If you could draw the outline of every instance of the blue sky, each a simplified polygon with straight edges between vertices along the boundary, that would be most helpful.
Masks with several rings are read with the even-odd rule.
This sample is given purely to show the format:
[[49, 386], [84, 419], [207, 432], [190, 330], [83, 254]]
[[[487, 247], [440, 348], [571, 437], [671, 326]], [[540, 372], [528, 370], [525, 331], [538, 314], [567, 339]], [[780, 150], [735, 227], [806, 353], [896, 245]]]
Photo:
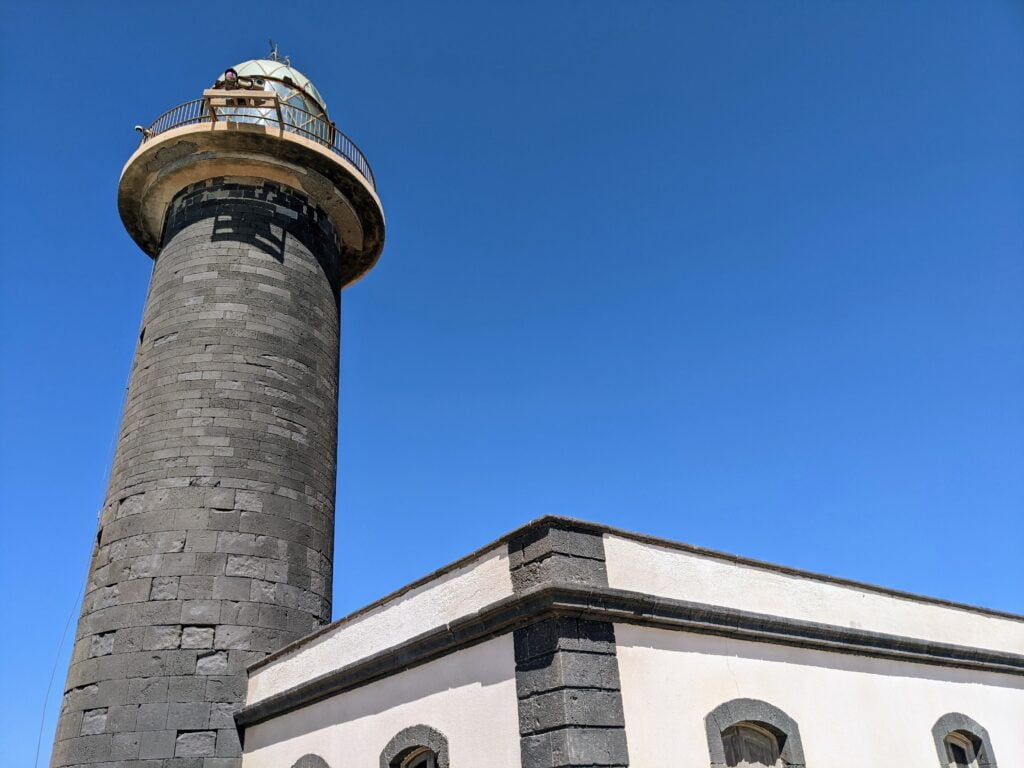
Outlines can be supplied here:
[[[1024, 403], [1024, 5], [1013, 2], [783, 2], [275, 3], [4, 3], [2, 19], [4, 268], [0, 274], [2, 499], [8, 544], [2, 574], [9, 605], [2, 646], [7, 764], [31, 765], [47, 679], [89, 555], [151, 264], [118, 222], [115, 200], [118, 173], [138, 140], [131, 127], [200, 94], [226, 66], [264, 54], [270, 35], [322, 91], [338, 125], [358, 142], [373, 164], [389, 223], [387, 247], [375, 272], [345, 293], [335, 612], [342, 615], [543, 513], [566, 514], [793, 566], [1023, 614]], [[64, 644], [42, 740], [45, 763], [70, 646]]]

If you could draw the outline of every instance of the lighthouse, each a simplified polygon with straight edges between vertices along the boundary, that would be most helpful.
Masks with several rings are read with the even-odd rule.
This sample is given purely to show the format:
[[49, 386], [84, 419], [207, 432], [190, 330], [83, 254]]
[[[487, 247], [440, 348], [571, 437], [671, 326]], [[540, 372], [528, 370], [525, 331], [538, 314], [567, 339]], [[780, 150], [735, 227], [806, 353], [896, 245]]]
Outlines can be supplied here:
[[234, 718], [244, 702], [247, 666], [330, 621], [336, 468], [340, 292], [371, 269], [384, 247], [384, 218], [371, 167], [360, 150], [331, 120], [323, 97], [307, 77], [275, 53], [228, 68], [193, 100], [175, 107], [139, 130], [142, 141], [123, 169], [118, 190], [119, 215], [133, 240], [155, 261], [105, 501], [102, 508], [50, 765], [185, 768], [234, 768], [242, 758]]

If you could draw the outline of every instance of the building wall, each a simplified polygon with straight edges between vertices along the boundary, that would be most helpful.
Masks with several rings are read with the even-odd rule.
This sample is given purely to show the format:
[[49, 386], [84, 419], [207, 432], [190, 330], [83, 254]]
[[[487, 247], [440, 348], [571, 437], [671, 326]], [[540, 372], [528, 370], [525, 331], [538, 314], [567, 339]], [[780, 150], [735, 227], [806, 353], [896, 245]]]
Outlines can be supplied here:
[[285, 652], [250, 672], [247, 701], [250, 705], [314, 678], [390, 648], [419, 634], [475, 612], [496, 601], [513, 594], [506, 547], [497, 547], [471, 562], [383, 602], [369, 611], [339, 622], [320, 635]]
[[490, 768], [520, 768], [520, 745], [513, 646], [510, 634], [461, 650], [442, 658], [247, 728], [243, 762], [244, 768], [289, 768], [304, 755], [316, 754], [332, 768], [377, 768], [382, 749], [399, 731], [414, 725], [427, 725], [447, 736], [451, 766], [486, 766]]
[[629, 625], [615, 625], [622, 692], [631, 765], [640, 768], [665, 764], [667, 760], [679, 768], [708, 768], [709, 755], [703, 718], [717, 706], [735, 698], [760, 699], [781, 709], [798, 723], [806, 764], [811, 768], [860, 768], [867, 765], [907, 768], [937, 768], [938, 761], [931, 730], [937, 719], [948, 712], [963, 712], [987, 729], [1000, 766], [1024, 766], [1024, 679], [1019, 677], [847, 655]]
[[896, 596], [883, 590], [843, 584], [807, 575], [799, 575], [766, 566], [758, 566], [685, 549], [604, 534], [609, 587], [654, 595], [739, 609], [759, 613], [1018, 654], [1024, 651], [1024, 622], [927, 600]]

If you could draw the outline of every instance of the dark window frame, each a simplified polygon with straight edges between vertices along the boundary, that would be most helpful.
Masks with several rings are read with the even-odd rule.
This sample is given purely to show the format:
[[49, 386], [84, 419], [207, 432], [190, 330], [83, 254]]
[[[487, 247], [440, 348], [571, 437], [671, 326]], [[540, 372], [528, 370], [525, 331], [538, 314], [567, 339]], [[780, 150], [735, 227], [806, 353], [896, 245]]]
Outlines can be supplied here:
[[435, 755], [437, 768], [449, 768], [448, 742], [446, 737], [439, 731], [429, 726], [420, 724], [403, 729], [391, 739], [381, 752], [379, 764], [380, 768], [400, 768], [403, 760], [415, 750], [426, 748], [430, 749]]
[[948, 768], [949, 760], [945, 743], [947, 736], [954, 734], [961, 736], [969, 741], [974, 749], [976, 761], [979, 768], [998, 768], [998, 766], [987, 730], [974, 720], [965, 714], [957, 712], [951, 712], [940, 717], [932, 728], [932, 732], [941, 767]]
[[317, 755], [313, 754], [306, 754], [293, 764], [292, 768], [330, 768], [326, 761]]
[[741, 698], [725, 702], [714, 709], [705, 717], [705, 725], [712, 768], [725, 768], [726, 762], [723, 734], [730, 727], [749, 723], [771, 732], [778, 741], [780, 759], [787, 768], [806, 768], [798, 724], [781, 709], [761, 700]]

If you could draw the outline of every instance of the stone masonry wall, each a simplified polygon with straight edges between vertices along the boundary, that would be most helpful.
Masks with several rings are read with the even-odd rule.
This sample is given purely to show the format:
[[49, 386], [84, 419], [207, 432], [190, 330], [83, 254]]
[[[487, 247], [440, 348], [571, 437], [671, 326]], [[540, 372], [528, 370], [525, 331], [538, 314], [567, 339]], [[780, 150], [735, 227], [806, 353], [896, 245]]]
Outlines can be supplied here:
[[118, 444], [81, 613], [51, 766], [101, 765], [122, 768], [238, 768], [241, 752], [232, 718], [244, 699], [247, 665], [330, 620], [336, 450], [339, 328], [338, 280], [340, 249], [326, 215], [297, 191], [254, 180], [213, 179], [185, 189], [174, 199], [168, 214], [163, 247], [154, 269]]

